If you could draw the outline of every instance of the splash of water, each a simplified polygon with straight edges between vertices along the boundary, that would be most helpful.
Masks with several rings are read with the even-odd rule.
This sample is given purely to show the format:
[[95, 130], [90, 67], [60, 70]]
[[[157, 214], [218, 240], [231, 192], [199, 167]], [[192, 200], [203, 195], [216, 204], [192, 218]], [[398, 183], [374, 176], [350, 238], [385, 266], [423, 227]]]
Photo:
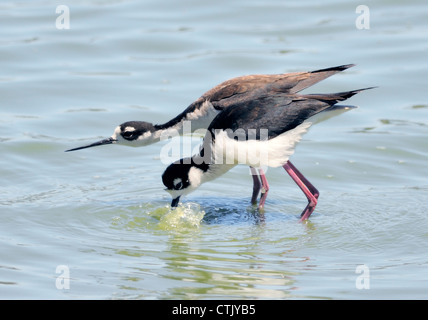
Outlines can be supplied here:
[[177, 206], [177, 208], [171, 209], [165, 214], [160, 217], [160, 220], [158, 225], [160, 229], [167, 230], [177, 229], [178, 230], [182, 229], [197, 228], [201, 225], [201, 222], [205, 214], [198, 204], [192, 203], [188, 203]]

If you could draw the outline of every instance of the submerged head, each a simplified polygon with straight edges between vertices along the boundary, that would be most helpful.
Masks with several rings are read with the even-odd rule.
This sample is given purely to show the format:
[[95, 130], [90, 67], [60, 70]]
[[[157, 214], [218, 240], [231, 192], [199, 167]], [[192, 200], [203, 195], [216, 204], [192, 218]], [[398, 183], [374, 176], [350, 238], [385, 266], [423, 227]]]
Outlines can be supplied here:
[[181, 196], [189, 193], [195, 190], [201, 185], [202, 181], [202, 177], [207, 168], [207, 166], [203, 164], [202, 165], [198, 165], [193, 162], [192, 158], [184, 158], [173, 163], [167, 167], [162, 176], [162, 181], [166, 188], [165, 190], [172, 196], [172, 200], [171, 207], [176, 207], [178, 204]]
[[109, 144], [116, 144], [132, 146], [143, 146], [148, 145], [156, 141], [153, 135], [155, 131], [154, 125], [150, 123], [142, 121], [129, 121], [117, 126], [112, 136], [106, 139], [101, 140], [91, 144], [67, 150], [66, 152], [70, 151], [74, 151], [86, 148]]

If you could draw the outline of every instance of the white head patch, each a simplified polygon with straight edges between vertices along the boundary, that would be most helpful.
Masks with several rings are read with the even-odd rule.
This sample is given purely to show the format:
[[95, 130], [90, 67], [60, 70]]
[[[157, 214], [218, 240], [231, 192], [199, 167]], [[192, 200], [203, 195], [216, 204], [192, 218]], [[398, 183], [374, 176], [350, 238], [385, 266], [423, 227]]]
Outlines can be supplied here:
[[132, 132], [136, 130], [135, 128], [131, 126], [127, 126], [124, 130], [124, 132]]
[[190, 187], [197, 189], [201, 184], [204, 173], [205, 172], [200, 169], [192, 166], [189, 171], [188, 178], [189, 176]]

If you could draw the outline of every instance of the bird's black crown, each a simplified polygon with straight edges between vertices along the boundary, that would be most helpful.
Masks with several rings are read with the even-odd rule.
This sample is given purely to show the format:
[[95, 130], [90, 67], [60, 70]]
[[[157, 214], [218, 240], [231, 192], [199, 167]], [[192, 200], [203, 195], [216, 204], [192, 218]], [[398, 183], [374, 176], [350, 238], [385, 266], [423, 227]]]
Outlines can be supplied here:
[[153, 124], [147, 122], [141, 121], [127, 121], [129, 122], [122, 123], [120, 126], [120, 133], [123, 138], [129, 141], [137, 140], [139, 136], [140, 136], [146, 132], [154, 132], [155, 130]]

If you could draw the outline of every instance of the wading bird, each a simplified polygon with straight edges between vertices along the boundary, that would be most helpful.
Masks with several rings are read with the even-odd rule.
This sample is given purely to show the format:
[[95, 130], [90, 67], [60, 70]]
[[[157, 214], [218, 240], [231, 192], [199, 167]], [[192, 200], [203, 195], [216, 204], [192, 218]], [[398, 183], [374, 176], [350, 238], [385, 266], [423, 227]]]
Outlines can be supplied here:
[[[66, 150], [66, 152], [74, 151], [92, 147], [113, 144], [137, 147], [149, 145], [160, 141], [161, 137], [183, 133], [184, 122], [189, 121], [192, 132], [207, 128], [215, 117], [232, 106], [249, 104], [264, 96], [282, 94], [293, 95], [337, 73], [354, 66], [353, 64], [339, 66], [312, 71], [267, 75], [250, 75], [238, 77], [225, 81], [205, 93], [174, 118], [163, 124], [154, 124], [144, 121], [127, 121], [116, 127], [111, 137], [83, 146]], [[253, 191], [251, 202], [255, 204], [262, 185], [261, 181], [266, 180], [261, 169], [257, 170], [251, 167], [253, 179]]]
[[[308, 131], [309, 127], [313, 124], [356, 107], [336, 104], [365, 89], [351, 91], [329, 94], [312, 94], [302, 95], [283, 93], [277, 93], [259, 94], [250, 100], [236, 103], [217, 115], [209, 126], [199, 153], [189, 158], [184, 158], [173, 163], [164, 171], [162, 178], [164, 185], [173, 198], [171, 206], [176, 207], [181, 196], [190, 193], [196, 189], [203, 183], [217, 178], [231, 169], [238, 164], [244, 164], [258, 169], [262, 186], [262, 194], [258, 208], [263, 208], [269, 188], [268, 182], [261, 168], [265, 166], [270, 167], [283, 167], [304, 193], [308, 200], [308, 204], [301, 214], [301, 221], [308, 219], [314, 210], [318, 200], [319, 192], [294, 166], [288, 159], [294, 152], [295, 145], [301, 140], [302, 135]], [[266, 132], [263, 138], [262, 129]]]

